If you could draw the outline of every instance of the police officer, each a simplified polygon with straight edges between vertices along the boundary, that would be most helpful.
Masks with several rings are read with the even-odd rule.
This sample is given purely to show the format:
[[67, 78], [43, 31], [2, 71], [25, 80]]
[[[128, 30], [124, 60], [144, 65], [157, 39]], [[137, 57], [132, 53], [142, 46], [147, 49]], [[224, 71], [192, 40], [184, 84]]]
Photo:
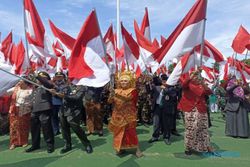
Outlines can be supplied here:
[[63, 105], [61, 110], [59, 113], [60, 120], [61, 124], [62, 135], [65, 142], [65, 146], [64, 147], [61, 151], [62, 154], [67, 152], [71, 150], [72, 148], [71, 138], [70, 127], [74, 131], [82, 143], [85, 147], [85, 149], [88, 154], [93, 152], [93, 150], [89, 140], [88, 140], [86, 135], [82, 128], [80, 126], [81, 121], [82, 117], [83, 103], [83, 98], [85, 91], [85, 87], [81, 86], [78, 86], [70, 84], [64, 89], [63, 93], [58, 93], [54, 90], [50, 91], [54, 94], [62, 98], [63, 98]]
[[[54, 136], [51, 122], [52, 108], [52, 98], [51, 93], [47, 91], [41, 87], [35, 87], [33, 92], [32, 95], [32, 102], [31, 123], [31, 129], [32, 145], [28, 150], [27, 148], [26, 152], [31, 152], [35, 150], [40, 149], [40, 129], [42, 126], [42, 130], [45, 141], [47, 144], [47, 152], [50, 153], [54, 152]], [[50, 89], [54, 87], [54, 86], [50, 81], [50, 77], [48, 73], [44, 72], [39, 72], [37, 77], [36, 77], [38, 84], [40, 84]]]

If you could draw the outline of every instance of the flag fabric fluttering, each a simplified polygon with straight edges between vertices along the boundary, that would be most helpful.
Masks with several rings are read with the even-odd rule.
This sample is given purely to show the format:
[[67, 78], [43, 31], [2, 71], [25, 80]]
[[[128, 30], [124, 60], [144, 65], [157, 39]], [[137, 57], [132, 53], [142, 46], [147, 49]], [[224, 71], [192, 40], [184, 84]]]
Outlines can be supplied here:
[[133, 65], [134, 63], [139, 65], [142, 72], [146, 70], [146, 66], [142, 56], [140, 54], [140, 50], [139, 46], [135, 40], [134, 40], [132, 36], [125, 28], [121, 22], [121, 29], [123, 42], [124, 48], [124, 57], [127, 64], [129, 66]]
[[185, 52], [189, 52], [190, 51], [195, 47], [201, 44], [204, 39], [203, 40], [203, 36], [205, 25], [204, 27], [206, 16], [207, 0], [197, 0], [196, 2], [191, 9], [180, 23], [169, 37], [168, 36], [167, 42], [164, 43], [162, 47], [153, 54], [155, 60], [157, 60], [160, 64], [164, 64], [168, 61], [173, 59], [174, 58], [182, 56]]
[[[17, 84], [20, 79], [19, 78], [15, 76], [5, 72], [6, 71], [9, 72], [13, 71], [12, 70], [12, 66], [11, 66], [7, 64], [0, 63], [0, 77], [1, 75], [0, 84], [0, 96], [4, 95], [8, 89], [12, 88], [15, 84]], [[3, 71], [4, 69], [5, 71]]]
[[28, 52], [29, 58], [38, 65], [42, 62], [43, 62], [44, 64], [46, 57], [51, 57], [55, 56], [53, 54], [52, 45], [49, 40], [47, 36], [46, 38], [45, 31], [45, 29], [41, 19], [33, 2], [33, 0], [24, 0], [24, 21], [26, 36], [28, 44]]
[[250, 35], [246, 29], [241, 25], [236, 36], [235, 37], [232, 43], [232, 47], [235, 52], [241, 54], [247, 49], [249, 48], [246, 46], [250, 45]]
[[177, 64], [173, 71], [170, 75], [167, 81], [167, 84], [172, 86], [177, 84], [181, 76], [182, 75], [187, 73], [194, 67], [199, 63], [199, 60], [197, 56], [192, 52], [188, 52], [183, 56]]
[[27, 60], [27, 58], [25, 54], [25, 50], [24, 45], [22, 41], [20, 41], [17, 46], [16, 50], [16, 54], [14, 63], [15, 67], [15, 74], [19, 74], [20, 75], [24, 73], [29, 67], [29, 62], [28, 64], [26, 58]]
[[50, 27], [52, 32], [54, 36], [56, 41], [59, 42], [61, 48], [63, 49], [65, 57], [66, 57], [68, 60], [71, 54], [71, 52], [75, 43], [76, 39], [75, 39], [68, 34], [64, 32], [57, 27], [55, 25], [50, 19], [49, 21]]
[[140, 30], [146, 39], [151, 43], [151, 37], [150, 26], [148, 13], [148, 9], [146, 8], [145, 8], [145, 13], [141, 24], [141, 28]]
[[12, 39], [13, 39], [12, 35], [12, 31], [11, 31], [2, 42], [1, 44], [0, 51], [0, 53], [1, 51], [4, 57], [5, 61], [8, 61], [9, 58], [12, 45]]
[[[205, 56], [205, 57], [214, 59], [215, 61], [219, 63], [225, 61], [226, 59], [218, 49], [214, 47], [211, 43], [206, 40], [204, 42], [204, 47], [203, 56]], [[201, 49], [201, 45], [198, 45], [194, 50], [195, 52], [200, 54]]]
[[151, 68], [152, 73], [156, 72], [157, 68], [158, 70], [159, 63], [155, 61], [154, 60], [152, 56], [152, 55], [157, 49], [143, 34], [139, 29], [138, 25], [136, 21], [134, 21], [134, 25], [135, 33], [140, 50], [140, 55], [143, 61], [146, 66]]
[[83, 25], [74, 45], [69, 62], [68, 71], [69, 69], [69, 78], [72, 79], [74, 84], [96, 87], [101, 87], [107, 84], [110, 80], [110, 74], [109, 69], [106, 63], [102, 59], [106, 53], [104, 49], [104, 45], [99, 26], [95, 10], [93, 10], [87, 18]]
[[106, 33], [103, 40], [104, 40], [104, 45], [105, 43], [107, 55], [110, 61], [114, 64], [116, 63], [115, 50], [116, 46], [115, 41], [115, 34], [113, 32], [113, 25], [111, 24]]

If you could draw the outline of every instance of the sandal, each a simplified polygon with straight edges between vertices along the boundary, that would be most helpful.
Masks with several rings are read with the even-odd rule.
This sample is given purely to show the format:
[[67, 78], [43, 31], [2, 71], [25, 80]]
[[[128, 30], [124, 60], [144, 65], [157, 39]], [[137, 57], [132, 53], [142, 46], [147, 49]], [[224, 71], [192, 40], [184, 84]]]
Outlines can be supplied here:
[[17, 147], [15, 145], [11, 145], [9, 149], [12, 150], [13, 150]]

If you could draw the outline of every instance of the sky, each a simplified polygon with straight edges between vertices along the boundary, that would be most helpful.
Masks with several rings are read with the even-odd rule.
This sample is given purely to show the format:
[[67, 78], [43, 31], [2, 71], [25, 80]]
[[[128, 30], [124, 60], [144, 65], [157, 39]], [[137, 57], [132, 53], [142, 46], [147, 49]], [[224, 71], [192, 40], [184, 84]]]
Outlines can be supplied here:
[[[76, 38], [84, 21], [94, 7], [96, 9], [98, 18], [102, 33], [104, 34], [110, 25], [112, 23], [116, 28], [116, 0], [33, 0], [46, 29], [46, 34], [52, 38], [52, 34], [49, 26], [48, 19], [51, 19], [57, 27]], [[148, 7], [151, 30], [151, 38], [155, 38], [160, 39], [160, 35], [168, 37], [186, 14], [195, 2], [195, 0], [120, 0], [120, 16], [121, 20], [128, 31], [134, 34], [133, 22], [135, 18], [140, 25], [144, 14], [145, 7]], [[207, 19], [205, 36], [207, 40], [211, 42], [217, 49], [221, 51], [223, 55], [227, 57], [232, 55], [231, 43], [237, 32], [240, 25], [243, 25], [250, 33], [250, 0], [208, 0]], [[12, 29], [14, 36], [14, 41], [17, 43], [20, 39], [24, 39], [23, 12], [23, 0], [0, 0], [0, 23], [1, 41]]]

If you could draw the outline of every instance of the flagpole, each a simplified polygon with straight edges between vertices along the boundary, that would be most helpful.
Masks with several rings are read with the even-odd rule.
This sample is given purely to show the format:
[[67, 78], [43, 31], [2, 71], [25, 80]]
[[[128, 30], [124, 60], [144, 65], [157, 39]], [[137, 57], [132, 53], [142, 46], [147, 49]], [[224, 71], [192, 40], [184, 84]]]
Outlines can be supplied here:
[[105, 44], [104, 46], [103, 38], [100, 27], [98, 19], [96, 10], [95, 9], [94, 7], [93, 11], [95, 12], [95, 16], [98, 24], [98, 28], [100, 33], [100, 37], [102, 41], [102, 44], [104, 52], [105, 60], [107, 65], [110, 71], [110, 67], [109, 66], [107, 54]]
[[237, 56], [237, 52], [235, 52], [235, 58], [233, 60], [234, 64], [233, 62], [234, 70], [234, 75], [236, 75], [236, 64]]
[[[202, 61], [204, 49], [205, 37], [205, 32], [206, 22], [207, 18], [205, 18], [204, 21], [203, 25], [202, 40], [200, 54], [201, 54], [200, 57], [201, 55], [200, 60], [200, 66], [202, 66], [203, 62], [202, 63], [203, 59]], [[206, 1], [206, 11], [207, 9], [207, 2], [208, 4], [207, 0]]]
[[247, 49], [245, 56], [245, 61], [247, 58], [249, 50]]
[[49, 91], [51, 90], [41, 85], [27, 79], [23, 77], [13, 74], [12, 73], [1, 68], [0, 69], [0, 70], [6, 73], [8, 73], [8, 74], [16, 77], [29, 83], [42, 88], [48, 91]]
[[116, 26], [117, 30], [116, 29], [117, 33], [116, 31], [117, 38], [117, 42], [116, 40], [117, 44], [117, 48], [120, 49], [120, 30], [121, 32], [120, 23], [120, 0], [117, 0], [117, 28]]
[[203, 25], [202, 40], [200, 54], [200, 66], [202, 66], [203, 62], [203, 58], [204, 48], [205, 38], [205, 34], [206, 20], [207, 20], [205, 17]]
[[[26, 34], [26, 26], [25, 11], [24, 0], [23, 1], [23, 12], [24, 26], [24, 31], [25, 41], [26, 53], [25, 51], [26, 55], [26, 58], [28, 58], [29, 61], [29, 54], [28, 55], [29, 50], [28, 46], [28, 42]], [[28, 60], [29, 68], [30, 66], [30, 60], [29, 62]]]
[[94, 7], [93, 11], [94, 9], [96, 19], [97, 21], [100, 34], [101, 40], [102, 40], [102, 44], [104, 52], [105, 60], [110, 73], [110, 83], [112, 87], [113, 89], [114, 87], [114, 75], [113, 75], [110, 67], [108, 61], [107, 53], [106, 50], [106, 46], [104, 45], [103, 38], [100, 27], [97, 15], [97, 13]]

